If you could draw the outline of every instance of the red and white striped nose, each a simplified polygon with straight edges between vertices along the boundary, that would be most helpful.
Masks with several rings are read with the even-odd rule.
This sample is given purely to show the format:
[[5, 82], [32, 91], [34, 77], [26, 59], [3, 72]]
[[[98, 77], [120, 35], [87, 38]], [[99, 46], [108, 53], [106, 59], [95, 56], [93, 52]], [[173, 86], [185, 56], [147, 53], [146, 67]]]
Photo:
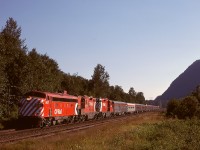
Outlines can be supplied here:
[[19, 114], [21, 114], [21, 116], [42, 116], [44, 115], [43, 100], [41, 100], [37, 98], [29, 98], [27, 99], [22, 99], [21, 102], [21, 106], [19, 110]]

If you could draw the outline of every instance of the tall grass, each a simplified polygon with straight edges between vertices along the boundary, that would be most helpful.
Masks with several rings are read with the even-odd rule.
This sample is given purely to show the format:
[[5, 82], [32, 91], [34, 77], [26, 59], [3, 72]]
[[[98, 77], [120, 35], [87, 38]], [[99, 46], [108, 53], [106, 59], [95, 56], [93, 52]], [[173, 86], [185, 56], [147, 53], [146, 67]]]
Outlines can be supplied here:
[[200, 148], [200, 142], [199, 144], [200, 138], [200, 120], [192, 119], [194, 120], [175, 120], [165, 121], [161, 123], [151, 124], [145, 124], [130, 132], [130, 134], [134, 139], [133, 138], [134, 141], [132, 145], [130, 145], [130, 149], [142, 149], [163, 150], [173, 150], [177, 149], [192, 150], [199, 150]]
[[155, 114], [151, 116], [146, 115], [140, 117], [136, 119], [128, 120], [120, 123], [107, 125], [100, 127], [74, 133], [65, 133], [57, 135], [53, 137], [48, 137], [44, 138], [25, 141], [10, 145], [3, 145], [0, 149], [33, 149], [52, 150], [56, 149], [71, 150], [114, 150], [112, 149], [121, 150], [178, 150], [200, 150], [200, 120], [195, 119], [191, 120], [165, 120], [159, 115]]

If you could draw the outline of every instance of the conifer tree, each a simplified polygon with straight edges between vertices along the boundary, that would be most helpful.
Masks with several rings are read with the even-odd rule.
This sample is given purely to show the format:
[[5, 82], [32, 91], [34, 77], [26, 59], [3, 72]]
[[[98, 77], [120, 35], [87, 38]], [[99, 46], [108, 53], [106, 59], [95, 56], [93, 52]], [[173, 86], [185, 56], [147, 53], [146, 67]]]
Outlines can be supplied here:
[[93, 91], [94, 95], [94, 96], [99, 97], [107, 97], [109, 89], [109, 75], [107, 71], [105, 71], [105, 67], [100, 64], [96, 64], [98, 65], [94, 68], [94, 72], [92, 76], [91, 83], [91, 87]]

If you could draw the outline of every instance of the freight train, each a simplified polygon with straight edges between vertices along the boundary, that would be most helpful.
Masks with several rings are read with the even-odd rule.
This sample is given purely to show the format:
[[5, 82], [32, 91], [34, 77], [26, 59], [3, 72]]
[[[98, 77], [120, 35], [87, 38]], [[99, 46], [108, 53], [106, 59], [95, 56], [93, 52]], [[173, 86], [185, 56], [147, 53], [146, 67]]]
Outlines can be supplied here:
[[158, 110], [160, 106], [146, 105], [142, 104], [130, 103], [123, 102], [110, 100], [106, 98], [95, 98], [87, 96], [75, 96], [67, 94], [67, 92], [61, 93], [54, 93], [38, 91], [32, 91], [25, 94], [21, 100], [19, 106], [19, 121], [21, 125], [29, 126], [34, 127], [41, 127], [55, 125], [61, 123], [70, 123], [78, 121], [85, 121], [91, 119], [98, 119], [120, 115], [130, 114], [135, 113]]

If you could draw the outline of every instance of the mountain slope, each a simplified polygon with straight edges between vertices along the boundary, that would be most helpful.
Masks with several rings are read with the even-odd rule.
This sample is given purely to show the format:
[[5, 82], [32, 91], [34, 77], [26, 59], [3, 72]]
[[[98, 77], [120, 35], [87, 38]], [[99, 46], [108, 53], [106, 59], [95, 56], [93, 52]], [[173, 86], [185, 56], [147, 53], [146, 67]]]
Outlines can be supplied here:
[[155, 100], [155, 101], [160, 102], [165, 105], [170, 99], [177, 98], [181, 98], [186, 96], [190, 94], [196, 87], [196, 86], [200, 84], [200, 60], [197, 60], [191, 65], [181, 74], [174, 80], [166, 91], [160, 96], [158, 96]]

